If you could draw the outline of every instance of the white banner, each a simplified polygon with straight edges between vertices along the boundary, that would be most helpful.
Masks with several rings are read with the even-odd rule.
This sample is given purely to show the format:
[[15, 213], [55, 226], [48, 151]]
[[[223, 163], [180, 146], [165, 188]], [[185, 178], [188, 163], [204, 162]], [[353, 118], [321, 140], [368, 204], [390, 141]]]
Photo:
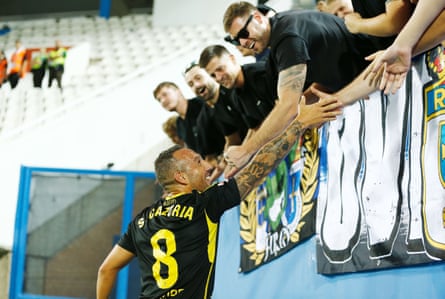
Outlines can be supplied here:
[[317, 209], [317, 253], [319, 273], [329, 274], [395, 267], [437, 261], [445, 258], [445, 70], [445, 53], [443, 48], [439, 47], [416, 59], [403, 87], [394, 95], [385, 95], [379, 92], [373, 93], [368, 100], [362, 100], [344, 109], [344, 115], [325, 127], [327, 142], [326, 154], [327, 170], [320, 174], [321, 186]]

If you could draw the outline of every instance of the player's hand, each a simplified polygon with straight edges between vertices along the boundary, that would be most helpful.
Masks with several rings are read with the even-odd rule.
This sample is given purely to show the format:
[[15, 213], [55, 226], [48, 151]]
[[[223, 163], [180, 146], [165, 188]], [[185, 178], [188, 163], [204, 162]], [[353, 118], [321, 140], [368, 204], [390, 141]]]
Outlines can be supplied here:
[[234, 176], [240, 169], [237, 167], [231, 164], [230, 165], [228, 164], [225, 169], [224, 172], [224, 178], [228, 179]]
[[[223, 173], [227, 164], [223, 157], [222, 156], [220, 157], [215, 157], [211, 162], [212, 166], [214, 167], [210, 176], [209, 179], [212, 182], [216, 181]], [[207, 161], [207, 156], [206, 159]]]
[[252, 155], [246, 152], [242, 147], [243, 146], [230, 146], [224, 154], [224, 159], [226, 160], [227, 164], [224, 173], [225, 178], [229, 178], [234, 176], [241, 168], [247, 164], [252, 156]]

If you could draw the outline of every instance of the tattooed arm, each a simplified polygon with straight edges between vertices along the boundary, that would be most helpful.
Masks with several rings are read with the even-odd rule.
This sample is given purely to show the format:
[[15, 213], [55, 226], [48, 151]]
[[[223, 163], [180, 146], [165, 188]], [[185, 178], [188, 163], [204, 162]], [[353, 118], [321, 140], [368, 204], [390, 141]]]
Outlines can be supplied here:
[[299, 123], [296, 119], [289, 127], [282, 136], [278, 137], [273, 140], [275, 142], [268, 143], [255, 155], [252, 161], [237, 174], [236, 173], [235, 177], [242, 200], [246, 197], [254, 187], [256, 187], [267, 174], [278, 165], [281, 160], [285, 157], [299, 137], [301, 136], [304, 130], [300, 122]]
[[[267, 143], [260, 149], [247, 166], [242, 169], [235, 177], [241, 197], [244, 198], [250, 191], [261, 183], [262, 179], [268, 175], [288, 153], [296, 142], [297, 142], [307, 128], [311, 127], [308, 120], [303, 120], [300, 123], [300, 118], [296, 117], [291, 123], [281, 134]], [[322, 101], [323, 109], [314, 110], [311, 116], [311, 122], [315, 122], [313, 119], [317, 120], [319, 124], [335, 119], [337, 115], [341, 114], [341, 105], [337, 100]], [[297, 104], [297, 111], [300, 107], [300, 112], [307, 108], [306, 101], [303, 95], [300, 105]]]
[[297, 115], [298, 102], [299, 103], [306, 77], [306, 64], [298, 64], [290, 67], [280, 72], [278, 80], [278, 97], [279, 99], [273, 109], [268, 116], [263, 122], [256, 134], [255, 138], [250, 142], [244, 143], [244, 149], [250, 153], [254, 153], [263, 145], [283, 131]]
[[[258, 130], [255, 134], [255, 138], [250, 138], [240, 146], [229, 147], [225, 154], [228, 158], [229, 165], [235, 166], [238, 169], [245, 165], [256, 151], [286, 128], [297, 114], [298, 103], [301, 97], [306, 75], [306, 64], [298, 64], [290, 67], [280, 72], [278, 82], [278, 95], [279, 99], [272, 110], [263, 122]], [[226, 177], [232, 176], [237, 169], [230, 170], [226, 172]]]

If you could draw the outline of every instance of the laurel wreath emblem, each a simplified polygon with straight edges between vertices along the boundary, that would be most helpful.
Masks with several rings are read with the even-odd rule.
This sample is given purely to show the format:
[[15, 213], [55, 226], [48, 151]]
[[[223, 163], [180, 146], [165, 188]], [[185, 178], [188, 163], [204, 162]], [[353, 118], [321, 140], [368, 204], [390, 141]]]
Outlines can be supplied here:
[[[300, 156], [304, 159], [304, 163], [299, 190], [302, 202], [300, 214], [300, 220], [294, 232], [291, 233], [290, 241], [294, 244], [299, 242], [300, 238], [300, 233], [307, 221], [301, 220], [312, 211], [315, 205], [314, 198], [318, 185], [318, 177], [317, 177], [320, 159], [318, 151], [319, 136], [318, 129], [312, 129], [305, 132], [296, 148], [296, 153], [301, 152]], [[245, 243], [241, 246], [249, 253], [249, 259], [253, 261], [255, 266], [260, 265], [263, 261], [265, 253], [264, 250], [257, 252], [256, 247], [257, 214], [263, 211], [257, 211], [257, 202], [261, 200], [267, 196], [264, 191], [260, 192], [258, 187], [248, 195], [240, 204], [240, 236]], [[265, 190], [265, 188], [260, 189]]]

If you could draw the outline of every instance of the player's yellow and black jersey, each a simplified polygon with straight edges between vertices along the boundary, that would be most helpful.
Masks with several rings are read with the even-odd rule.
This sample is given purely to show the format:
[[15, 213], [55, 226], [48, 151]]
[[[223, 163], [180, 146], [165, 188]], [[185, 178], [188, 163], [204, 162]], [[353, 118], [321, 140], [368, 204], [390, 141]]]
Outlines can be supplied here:
[[204, 299], [210, 298], [213, 288], [218, 226], [221, 215], [228, 209], [240, 204], [240, 195], [235, 180], [231, 179], [227, 182], [212, 186], [203, 193], [196, 192], [185, 194], [159, 201], [152, 206], [145, 209], [135, 217], [118, 243], [122, 247], [137, 255], [141, 271], [141, 293], [140, 298], [176, 298]]

